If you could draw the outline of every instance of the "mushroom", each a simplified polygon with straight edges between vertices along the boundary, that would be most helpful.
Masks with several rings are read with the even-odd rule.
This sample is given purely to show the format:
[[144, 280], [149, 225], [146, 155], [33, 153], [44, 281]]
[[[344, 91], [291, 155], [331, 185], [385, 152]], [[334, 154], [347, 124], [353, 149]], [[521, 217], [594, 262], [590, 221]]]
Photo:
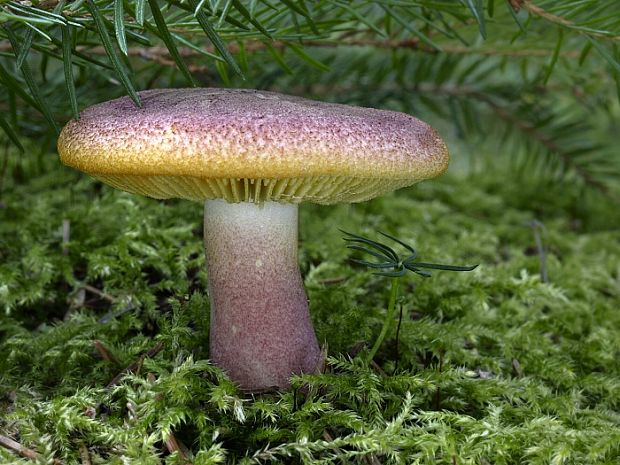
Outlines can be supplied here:
[[210, 358], [245, 390], [256, 392], [272, 388], [287, 389], [292, 374], [317, 373], [324, 360], [310, 318], [307, 299], [297, 261], [298, 203], [305, 202], [328, 204], [363, 201], [442, 173], [447, 168], [448, 154], [444, 143], [429, 125], [404, 113], [320, 102], [266, 91], [198, 88], [149, 90], [139, 93], [144, 106], [138, 109], [127, 96], [90, 107], [63, 128], [58, 144], [61, 161], [118, 189], [159, 199], [175, 197], [204, 202], [204, 233], [211, 314], [210, 337]]

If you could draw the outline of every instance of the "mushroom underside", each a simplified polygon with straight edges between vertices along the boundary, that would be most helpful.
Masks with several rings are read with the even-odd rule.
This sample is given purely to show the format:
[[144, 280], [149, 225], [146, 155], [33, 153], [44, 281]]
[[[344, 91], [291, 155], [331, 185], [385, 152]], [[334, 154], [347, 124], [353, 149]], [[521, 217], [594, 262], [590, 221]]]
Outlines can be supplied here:
[[207, 199], [223, 199], [231, 203], [246, 202], [285, 202], [292, 203], [309, 202], [321, 204], [332, 204], [344, 202], [361, 202], [393, 190], [416, 183], [413, 179], [400, 179], [335, 175], [309, 176], [281, 178], [205, 178], [194, 176], [174, 175], [122, 175], [98, 173], [91, 173], [92, 176], [116, 188], [133, 193], [161, 199], [170, 198], [182, 198], [200, 201]]

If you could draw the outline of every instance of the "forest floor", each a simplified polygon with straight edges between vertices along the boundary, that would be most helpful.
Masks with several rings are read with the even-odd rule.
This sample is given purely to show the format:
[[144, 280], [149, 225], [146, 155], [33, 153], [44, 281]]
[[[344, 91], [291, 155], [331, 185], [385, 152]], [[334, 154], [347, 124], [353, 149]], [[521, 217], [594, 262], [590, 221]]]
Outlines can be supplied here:
[[[617, 205], [569, 184], [516, 184], [509, 169], [487, 169], [461, 176], [450, 175], [362, 204], [325, 207], [301, 205], [300, 260], [317, 335], [328, 349], [327, 373], [296, 378], [291, 391], [251, 396], [240, 392], [208, 359], [208, 303], [202, 243], [202, 206], [187, 201], [156, 201], [116, 191], [50, 162], [42, 168], [10, 166], [0, 196], [0, 447], [0, 463], [133, 464], [190, 463], [480, 464], [620, 464], [620, 213]], [[398, 336], [396, 319], [371, 365], [364, 356], [381, 331], [389, 298], [390, 280], [351, 263], [340, 229], [383, 241], [381, 230], [415, 246], [422, 261], [479, 266], [472, 272], [433, 271], [433, 277], [403, 276], [398, 309], [403, 311]]]

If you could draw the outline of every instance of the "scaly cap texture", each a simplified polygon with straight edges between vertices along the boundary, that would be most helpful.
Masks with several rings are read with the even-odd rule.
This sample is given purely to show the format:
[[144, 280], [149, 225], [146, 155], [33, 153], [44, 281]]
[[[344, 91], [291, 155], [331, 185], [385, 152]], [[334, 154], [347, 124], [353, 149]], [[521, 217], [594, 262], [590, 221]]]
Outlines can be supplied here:
[[409, 115], [397, 112], [327, 103], [265, 91], [234, 89], [163, 89], [140, 92], [143, 108], [136, 107], [128, 96], [93, 106], [83, 111], [80, 120], [69, 122], [62, 131], [57, 145], [62, 162], [120, 189], [157, 198], [177, 197], [198, 200], [221, 198], [232, 202], [247, 201], [313, 202], [325, 204], [362, 201], [440, 174], [447, 168], [448, 156], [446, 145], [429, 125]]

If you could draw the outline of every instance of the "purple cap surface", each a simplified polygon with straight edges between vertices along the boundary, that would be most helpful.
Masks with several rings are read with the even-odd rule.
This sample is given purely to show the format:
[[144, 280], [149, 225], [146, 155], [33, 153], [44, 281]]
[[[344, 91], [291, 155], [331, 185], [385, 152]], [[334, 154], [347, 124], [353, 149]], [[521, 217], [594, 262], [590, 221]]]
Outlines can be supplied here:
[[199, 200], [222, 198], [232, 202], [245, 201], [315, 202], [324, 204], [362, 201], [440, 174], [447, 168], [448, 156], [446, 145], [429, 125], [409, 115], [397, 112], [327, 103], [265, 91], [201, 88], [197, 89], [165, 89], [140, 92], [144, 108], [137, 108], [128, 96], [93, 106], [83, 111], [80, 120], [68, 122], [60, 135], [58, 149], [63, 162], [121, 189], [157, 198], [178, 197]]

